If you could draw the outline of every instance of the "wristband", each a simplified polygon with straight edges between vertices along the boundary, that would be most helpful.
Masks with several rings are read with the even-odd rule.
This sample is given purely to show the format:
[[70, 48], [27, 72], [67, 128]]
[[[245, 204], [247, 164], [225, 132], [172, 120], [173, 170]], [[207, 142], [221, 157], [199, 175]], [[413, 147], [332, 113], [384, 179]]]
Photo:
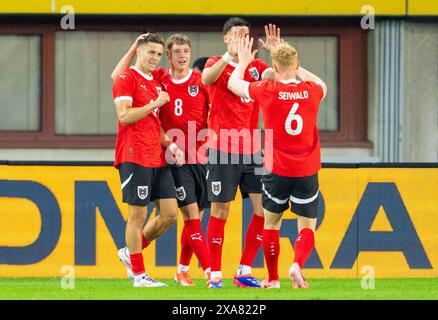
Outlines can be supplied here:
[[228, 64], [233, 61], [233, 58], [227, 51], [222, 57], [223, 60]]

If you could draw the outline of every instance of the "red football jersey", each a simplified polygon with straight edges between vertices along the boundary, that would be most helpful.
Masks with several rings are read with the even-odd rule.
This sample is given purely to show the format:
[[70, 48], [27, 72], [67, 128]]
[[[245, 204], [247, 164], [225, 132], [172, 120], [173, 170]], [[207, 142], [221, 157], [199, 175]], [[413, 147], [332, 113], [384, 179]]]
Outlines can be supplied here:
[[[161, 167], [166, 165], [164, 154], [164, 150], [161, 145], [160, 136], [160, 130], [161, 124], [156, 111], [152, 111], [147, 116], [135, 123], [130, 125], [122, 125], [119, 120], [115, 152], [115, 167], [118, 168], [119, 164], [125, 162], [130, 162], [138, 164], [145, 167]], [[131, 101], [133, 108], [143, 107], [158, 97], [157, 90], [161, 89], [160, 84], [150, 76], [133, 67], [132, 67], [115, 79], [113, 87], [113, 98], [115, 102], [122, 101]]]
[[321, 166], [320, 144], [317, 126], [317, 115], [320, 103], [323, 97], [323, 90], [321, 86], [313, 82], [301, 82], [294, 80], [287, 81], [263, 81], [249, 84], [249, 96], [259, 104], [262, 110], [266, 130], [272, 129], [272, 141], [268, 141], [270, 137], [267, 130], [265, 136], [265, 154], [264, 165], [267, 170], [278, 175], [290, 177], [301, 177], [313, 175], [318, 172]]
[[185, 151], [185, 159], [187, 164], [205, 164], [207, 147], [206, 145], [207, 135], [209, 103], [207, 88], [201, 83], [201, 73], [191, 70], [185, 78], [180, 80], [174, 80], [168, 72], [164, 73], [160, 70], [156, 71], [162, 74], [159, 80], [162, 86], [162, 89], [168, 93], [170, 97], [170, 101], [159, 109], [159, 115], [162, 126], [169, 136], [173, 137], [175, 142], [179, 148]]
[[[258, 129], [259, 115], [259, 107], [251, 101], [234, 95], [227, 87], [229, 79], [237, 64], [230, 63], [215, 82], [208, 86], [211, 104], [209, 127], [212, 131], [208, 143], [210, 148], [217, 149], [223, 152], [245, 154], [253, 154], [261, 151], [260, 138], [253, 139], [254, 131]], [[260, 59], [254, 59], [245, 71], [244, 80], [251, 82], [262, 80], [271, 68]], [[204, 68], [212, 67], [215, 63], [221, 59], [221, 56], [210, 57]], [[223, 136], [221, 140], [221, 128]], [[227, 134], [228, 129], [232, 131]]]

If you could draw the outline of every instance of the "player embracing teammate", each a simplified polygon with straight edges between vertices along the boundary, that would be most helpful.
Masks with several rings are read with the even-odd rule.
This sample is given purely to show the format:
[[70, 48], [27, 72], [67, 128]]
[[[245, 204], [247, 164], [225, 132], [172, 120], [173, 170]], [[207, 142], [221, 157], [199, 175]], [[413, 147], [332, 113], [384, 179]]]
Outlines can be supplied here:
[[[291, 210], [298, 215], [299, 235], [295, 243], [295, 260], [290, 269], [289, 274], [296, 288], [308, 287], [301, 270], [313, 248], [319, 188], [317, 173], [321, 167], [319, 138], [316, 124], [318, 108], [327, 91], [326, 86], [321, 79], [299, 66], [297, 51], [280, 40], [280, 30], [274, 26], [265, 27], [266, 40], [259, 43], [271, 54], [274, 70], [261, 60], [255, 59], [249, 34], [250, 23], [240, 18], [231, 18], [224, 24], [224, 42], [227, 47], [226, 54], [209, 58], [202, 75], [189, 68], [191, 47], [190, 39], [181, 34], [172, 35], [167, 42], [167, 55], [172, 69], [156, 68], [157, 62], [153, 62], [149, 77], [139, 73], [143, 78], [159, 80], [163, 99], [150, 102], [155, 107], [161, 107], [157, 114], [161, 131], [160, 137], [162, 146], [170, 150], [168, 160], [176, 160], [176, 165], [169, 166], [174, 181], [164, 180], [160, 182], [173, 186], [184, 219], [180, 265], [174, 279], [183, 286], [194, 285], [187, 272], [193, 251], [202, 265], [210, 288], [222, 288], [221, 260], [225, 225], [230, 206], [239, 185], [243, 197], [250, 197], [253, 206], [254, 214], [246, 232], [245, 244], [240, 263], [233, 283], [240, 287], [279, 288], [278, 259], [280, 250], [279, 236], [282, 214], [292, 204]], [[115, 88], [121, 87], [128, 67], [144, 38], [152, 36], [148, 34], [140, 37], [114, 70], [112, 77], [116, 79]], [[261, 283], [251, 274], [252, 263], [262, 243], [270, 277]], [[271, 131], [271, 141], [266, 140], [265, 147], [271, 148], [271, 152], [265, 153], [264, 165], [268, 173], [262, 176], [261, 165], [261, 146], [258, 130], [259, 107], [262, 108], [266, 132]], [[119, 257], [132, 275], [139, 258], [129, 254], [130, 249], [122, 248], [119, 252]], [[200, 225], [204, 207], [208, 207], [207, 194], [211, 204], [211, 214], [207, 233], [208, 247]], [[141, 234], [143, 249], [153, 240], [147, 237], [147, 225]], [[122, 190], [133, 176], [121, 172]], [[210, 99], [211, 106], [208, 140], [203, 133], [207, 131], [208, 105]], [[166, 228], [176, 221], [173, 205], [171, 218]], [[115, 94], [116, 102], [128, 98]], [[208, 142], [208, 165], [204, 143]], [[122, 139], [120, 127], [118, 141]]]
[[[156, 80], [162, 92], [166, 92], [167, 99], [161, 106], [158, 113], [158, 120], [163, 132], [162, 137], [163, 146], [171, 150], [170, 156], [166, 154], [167, 163], [177, 162], [167, 167], [172, 174], [174, 180], [162, 182], [168, 184], [172, 191], [173, 197], [177, 197], [178, 205], [183, 215], [184, 225], [181, 237], [181, 250], [180, 265], [174, 279], [183, 286], [193, 286], [194, 284], [188, 272], [191, 258], [194, 252], [202, 267], [207, 278], [209, 278], [210, 270], [210, 258], [208, 254], [207, 243], [201, 227], [201, 220], [204, 208], [209, 207], [206, 188], [206, 147], [204, 147], [207, 133], [207, 122], [209, 105], [208, 98], [208, 93], [201, 81], [201, 73], [190, 69], [191, 47], [191, 40], [183, 34], [174, 34], [167, 39], [166, 48], [167, 57], [171, 64], [170, 70], [163, 68], [156, 68], [152, 71], [150, 76]], [[146, 34], [139, 37], [129, 51], [121, 60], [113, 72], [112, 77], [116, 79], [116, 83], [120, 82], [120, 74], [126, 71], [144, 39], [150, 38], [152, 34]], [[133, 262], [126, 248], [121, 248], [118, 254], [127, 269], [128, 273], [132, 277]], [[144, 234], [142, 250], [149, 245], [150, 241]], [[163, 213], [160, 207], [160, 217]], [[183, 155], [180, 159], [181, 151]]]

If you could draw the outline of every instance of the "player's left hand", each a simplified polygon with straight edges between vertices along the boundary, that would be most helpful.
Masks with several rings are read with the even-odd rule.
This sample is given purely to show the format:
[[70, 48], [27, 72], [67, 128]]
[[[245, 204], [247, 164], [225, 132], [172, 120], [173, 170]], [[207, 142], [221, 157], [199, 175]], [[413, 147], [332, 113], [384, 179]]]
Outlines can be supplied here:
[[239, 63], [246, 65], [247, 65], [253, 61], [257, 52], [257, 50], [252, 51], [252, 48], [254, 39], [249, 37], [249, 35], [248, 35], [243, 38], [239, 38], [238, 49], [238, 55]]
[[271, 49], [276, 46], [282, 43], [282, 41], [280, 37], [280, 28], [278, 27], [274, 24], [268, 24], [270, 25], [265, 25], [265, 32], [266, 38], [264, 42], [262, 39], [259, 39], [259, 43], [262, 47], [264, 49], [269, 53], [270, 53]]
[[185, 158], [184, 153], [177, 145], [173, 143], [169, 148], [172, 153], [174, 157], [176, 162], [175, 165], [178, 167], [180, 167], [185, 164]]

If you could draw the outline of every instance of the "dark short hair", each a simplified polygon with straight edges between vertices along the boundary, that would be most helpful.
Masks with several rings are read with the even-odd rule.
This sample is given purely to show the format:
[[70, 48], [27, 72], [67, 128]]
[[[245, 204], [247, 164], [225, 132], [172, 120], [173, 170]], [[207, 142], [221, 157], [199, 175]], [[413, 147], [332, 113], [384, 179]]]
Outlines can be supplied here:
[[203, 57], [199, 58], [195, 61], [194, 62], [192, 67], [195, 68], [195, 67], [199, 69], [202, 72], [208, 59], [210, 58], [208, 57]]
[[165, 44], [165, 43], [162, 37], [157, 34], [153, 33], [149, 33], [146, 35], [138, 41], [138, 46], [145, 44], [148, 44], [149, 42], [161, 44], [164, 48]]
[[223, 30], [224, 35], [228, 33], [232, 28], [232, 27], [239, 26], [245, 26], [249, 28], [250, 28], [250, 23], [246, 20], [242, 18], [238, 17], [231, 17], [226, 21], [224, 25]]

